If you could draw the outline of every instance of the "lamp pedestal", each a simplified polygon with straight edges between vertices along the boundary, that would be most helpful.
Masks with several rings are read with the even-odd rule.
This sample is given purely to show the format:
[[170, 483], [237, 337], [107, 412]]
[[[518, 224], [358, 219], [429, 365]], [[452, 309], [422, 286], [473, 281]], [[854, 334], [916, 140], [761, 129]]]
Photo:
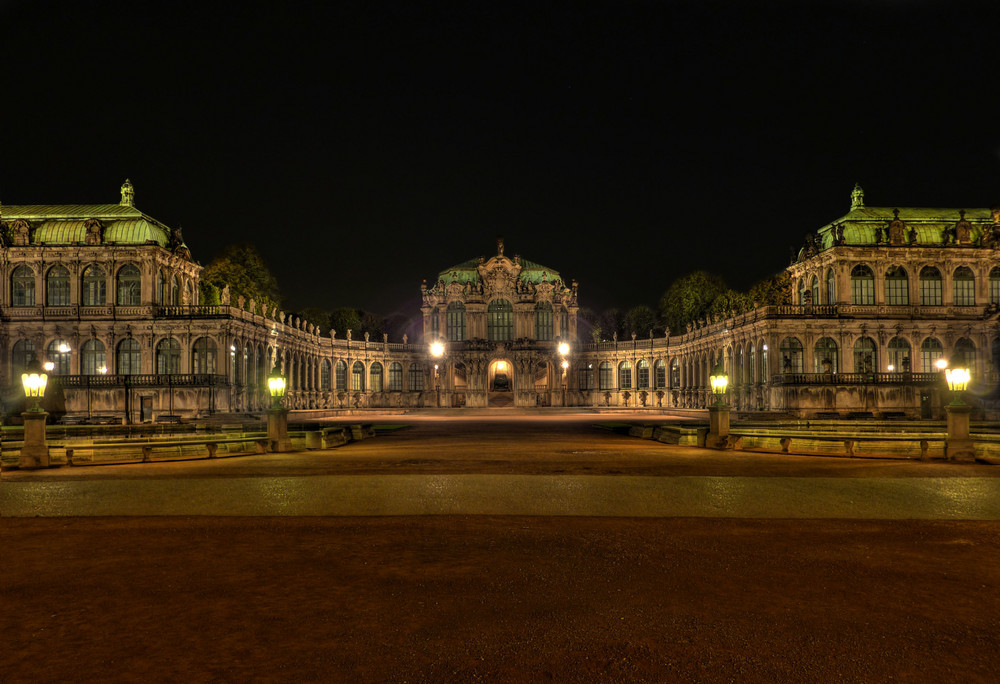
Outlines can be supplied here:
[[50, 466], [49, 452], [46, 442], [45, 424], [48, 413], [43, 411], [28, 411], [21, 414], [24, 421], [24, 437], [23, 446], [20, 452], [19, 467], [23, 469], [46, 468]]
[[717, 448], [724, 446], [726, 439], [729, 435], [730, 425], [730, 408], [725, 405], [714, 405], [709, 407], [709, 415], [710, 421], [709, 432], [706, 438], [706, 446], [712, 448]]
[[272, 452], [282, 452], [291, 451], [291, 443], [288, 434], [288, 430], [287, 419], [288, 409], [282, 408], [272, 408], [268, 410], [268, 443]]
[[973, 443], [970, 436], [970, 420], [971, 406], [963, 403], [959, 404], [952, 403], [945, 406], [947, 421], [947, 434], [945, 454], [947, 459], [952, 460], [967, 459], [974, 460], [974, 454]]

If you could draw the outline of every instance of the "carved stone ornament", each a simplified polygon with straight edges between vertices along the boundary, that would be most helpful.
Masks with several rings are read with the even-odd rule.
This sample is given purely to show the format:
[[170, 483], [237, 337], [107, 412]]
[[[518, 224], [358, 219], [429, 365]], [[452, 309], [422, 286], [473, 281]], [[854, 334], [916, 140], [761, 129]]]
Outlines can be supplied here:
[[535, 288], [536, 301], [546, 301], [550, 302], [553, 300], [554, 284], [547, 282], [540, 282]]
[[958, 244], [967, 245], [971, 243], [972, 225], [965, 217], [965, 210], [960, 210], [960, 219], [954, 228], [955, 232], [955, 239]]
[[86, 231], [85, 240], [85, 245], [99, 245], [103, 243], [104, 227], [98, 219], [90, 219], [85, 222], [84, 226]]
[[889, 240], [889, 245], [901, 245], [905, 243], [906, 229], [906, 225], [903, 221], [899, 219], [899, 210], [894, 208], [894, 219], [890, 223], [888, 228]]
[[29, 223], [23, 219], [17, 219], [9, 223], [13, 238], [13, 244], [19, 246], [25, 246], [31, 243], [31, 228]]
[[446, 301], [450, 303], [457, 300], [461, 300], [465, 289], [465, 285], [453, 279], [454, 280], [446, 285]]
[[485, 294], [488, 299], [499, 298], [511, 299], [516, 292], [516, 286], [522, 267], [504, 256], [499, 255], [478, 266], [481, 281], [483, 285]]
[[231, 301], [230, 287], [227, 283], [222, 290], [220, 296], [220, 304], [228, 306]]

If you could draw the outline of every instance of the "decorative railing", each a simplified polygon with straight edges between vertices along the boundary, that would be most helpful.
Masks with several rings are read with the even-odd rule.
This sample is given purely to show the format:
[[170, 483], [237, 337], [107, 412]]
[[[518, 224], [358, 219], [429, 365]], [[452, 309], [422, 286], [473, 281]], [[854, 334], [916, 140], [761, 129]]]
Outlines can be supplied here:
[[170, 318], [219, 317], [229, 315], [231, 307], [218, 305], [172, 305], [166, 306], [158, 305], [153, 307], [153, 316], [159, 318]]
[[195, 387], [228, 386], [229, 382], [225, 375], [203, 374], [151, 374], [119, 375], [49, 375], [49, 384], [65, 388], [105, 388], [128, 387]]
[[911, 385], [930, 385], [944, 382], [943, 373], [937, 372], [925, 373], [889, 372], [877, 372], [873, 373], [786, 373], [772, 376], [772, 384], [779, 385], [803, 385], [866, 384]]

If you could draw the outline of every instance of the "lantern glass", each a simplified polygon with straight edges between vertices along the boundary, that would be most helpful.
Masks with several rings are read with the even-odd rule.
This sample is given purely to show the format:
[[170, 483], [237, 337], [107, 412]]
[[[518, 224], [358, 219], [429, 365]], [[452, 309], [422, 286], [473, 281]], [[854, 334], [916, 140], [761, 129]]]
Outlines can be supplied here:
[[436, 341], [430, 344], [430, 354], [436, 358], [440, 358], [444, 353], [444, 345], [440, 341]]
[[558, 346], [558, 353], [564, 356], [568, 355], [570, 351], [570, 347], [568, 343], [564, 342], [560, 342]]
[[276, 365], [267, 378], [267, 384], [268, 390], [272, 398], [272, 407], [280, 408], [281, 400], [285, 394], [286, 386], [286, 382]]
[[949, 368], [945, 370], [946, 380], [950, 390], [954, 392], [960, 392], [965, 391], [970, 379], [970, 371], [966, 368]]

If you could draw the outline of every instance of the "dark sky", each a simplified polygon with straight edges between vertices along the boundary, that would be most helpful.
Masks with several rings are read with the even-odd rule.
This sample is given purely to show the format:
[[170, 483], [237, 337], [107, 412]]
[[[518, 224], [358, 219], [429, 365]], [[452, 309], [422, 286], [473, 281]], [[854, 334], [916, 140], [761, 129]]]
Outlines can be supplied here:
[[494, 253], [496, 236], [503, 235], [508, 249], [579, 280], [581, 304], [597, 307], [653, 304], [676, 277], [697, 268], [715, 271], [739, 289], [784, 267], [804, 234], [846, 213], [854, 181], [862, 182], [868, 205], [984, 207], [1000, 202], [1000, 14], [993, 4], [894, 0], [781, 2], [479, 2], [444, 4], [408, 2], [253, 3], [0, 2], [3, 106], [0, 115], [0, 203], [117, 203], [122, 180], [132, 178], [138, 208], [170, 225], [180, 225], [196, 259], [206, 264], [227, 244], [251, 240], [265, 253], [291, 308], [355, 306], [386, 314], [415, 312], [421, 280], [465, 259]]

